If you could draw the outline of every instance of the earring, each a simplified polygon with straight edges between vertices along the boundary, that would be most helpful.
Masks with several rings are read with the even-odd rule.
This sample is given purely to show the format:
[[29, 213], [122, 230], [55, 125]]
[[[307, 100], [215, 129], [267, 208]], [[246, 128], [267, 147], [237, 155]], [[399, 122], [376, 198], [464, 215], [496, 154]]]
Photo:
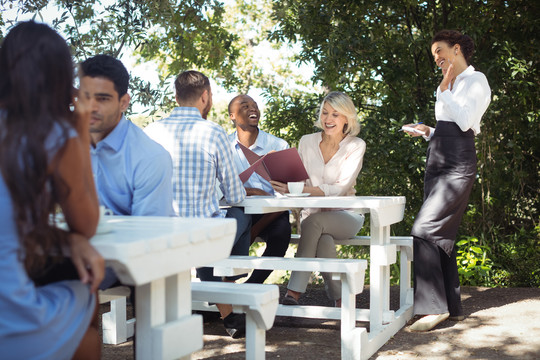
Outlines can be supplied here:
[[348, 126], [348, 123], [346, 123], [343, 128], [342, 132], [345, 134], [347, 130]]

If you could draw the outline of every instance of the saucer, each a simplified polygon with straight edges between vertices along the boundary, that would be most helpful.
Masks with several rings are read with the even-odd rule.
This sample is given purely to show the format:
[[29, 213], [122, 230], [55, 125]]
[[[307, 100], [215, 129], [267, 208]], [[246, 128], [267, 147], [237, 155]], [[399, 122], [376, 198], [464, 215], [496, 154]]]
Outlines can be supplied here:
[[106, 221], [100, 221], [96, 230], [96, 235], [100, 235], [105, 234], [112, 232], [113, 228], [113, 225], [110, 223]]
[[289, 197], [305, 197], [310, 195], [310, 193], [302, 193], [296, 194], [286, 193], [285, 195]]

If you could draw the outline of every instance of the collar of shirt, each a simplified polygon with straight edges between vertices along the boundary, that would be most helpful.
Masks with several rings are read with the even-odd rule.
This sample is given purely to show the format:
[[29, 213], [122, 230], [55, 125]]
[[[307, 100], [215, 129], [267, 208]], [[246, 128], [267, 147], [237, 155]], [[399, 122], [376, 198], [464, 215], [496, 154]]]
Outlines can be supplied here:
[[457, 83], [470, 76], [474, 74], [475, 70], [475, 68], [471, 65], [469, 65], [463, 72], [456, 76], [456, 79], [454, 83], [453, 88], [455, 87]]
[[[240, 173], [247, 169], [250, 165], [239, 145], [238, 134], [236, 130], [229, 137], [229, 141], [236, 151], [233, 151], [234, 161], [238, 171]], [[269, 137], [260, 128], [256, 140], [253, 145], [248, 148], [257, 154], [257, 155], [262, 156], [272, 150], [279, 150], [272, 147], [269, 141]], [[244, 183], [244, 187], [261, 189], [271, 194], [275, 193], [270, 183], [257, 174], [255, 173], [250, 176], [250, 178]]]
[[[267, 145], [267, 143], [266, 139], [262, 134], [262, 130], [259, 129], [259, 131], [256, 139], [253, 145], [250, 146], [249, 149], [255, 152], [258, 152], [255, 150], [262, 150], [264, 151]], [[240, 143], [239, 139], [238, 138], [238, 133], [236, 130], [230, 138], [230, 141], [232, 145], [236, 145], [234, 146], [239, 149], [239, 147], [238, 143]]]
[[169, 118], [188, 118], [196, 120], [206, 121], [206, 119], [203, 119], [200, 112], [197, 108], [193, 107], [177, 107], [175, 108], [174, 108]]
[[126, 134], [128, 130], [128, 121], [123, 114], [119, 122], [113, 130], [103, 139], [96, 145], [96, 149], [100, 148], [104, 146], [108, 146], [116, 152], [120, 150], [123, 144], [126, 137]]

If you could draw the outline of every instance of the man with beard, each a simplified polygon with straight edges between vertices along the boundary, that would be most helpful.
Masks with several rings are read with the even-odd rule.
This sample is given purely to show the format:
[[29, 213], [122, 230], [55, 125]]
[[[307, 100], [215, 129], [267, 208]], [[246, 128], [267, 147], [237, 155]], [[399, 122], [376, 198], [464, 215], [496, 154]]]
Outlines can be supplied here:
[[[229, 116], [236, 128], [235, 132], [229, 135], [229, 139], [233, 154], [236, 167], [239, 172], [246, 170], [250, 165], [239, 144], [243, 145], [261, 156], [273, 151], [279, 151], [289, 148], [286, 141], [258, 128], [260, 113], [257, 103], [248, 95], [238, 95], [231, 100], [228, 107]], [[250, 214], [252, 223], [251, 234], [251, 239], [258, 237], [262, 238], [266, 243], [266, 248], [262, 256], [284, 256], [290, 243], [291, 229], [289, 218], [289, 211], [279, 213], [261, 214]], [[275, 195], [271, 184], [257, 173], [253, 173], [249, 179], [244, 183], [247, 195]], [[271, 273], [271, 270], [254, 270], [246, 282], [251, 283], [263, 283]]]
[[[235, 207], [220, 210], [219, 203], [221, 196], [218, 190], [218, 184], [227, 203], [233, 205], [245, 199], [246, 193], [238, 175], [225, 131], [218, 125], [206, 119], [212, 105], [212, 94], [209, 79], [202, 73], [195, 71], [185, 71], [179, 75], [175, 81], [176, 99], [178, 105], [168, 117], [153, 123], [146, 127], [145, 132], [152, 138], [164, 146], [173, 159], [173, 206], [176, 213], [183, 217], [211, 217], [234, 218], [237, 222], [237, 231], [231, 255], [248, 255], [250, 239], [251, 218], [244, 214], [242, 209]], [[217, 304], [224, 321], [225, 328], [231, 337], [236, 338], [245, 335], [245, 317], [240, 314], [233, 314], [231, 305]], [[203, 281], [222, 281], [213, 275], [213, 269], [206, 267], [197, 269], [198, 277]]]

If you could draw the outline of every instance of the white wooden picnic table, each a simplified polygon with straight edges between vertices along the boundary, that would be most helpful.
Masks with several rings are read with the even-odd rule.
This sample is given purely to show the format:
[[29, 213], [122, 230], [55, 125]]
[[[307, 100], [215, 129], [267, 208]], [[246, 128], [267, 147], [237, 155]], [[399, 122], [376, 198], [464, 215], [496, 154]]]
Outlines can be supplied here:
[[192, 315], [191, 282], [191, 267], [199, 267], [228, 256], [232, 247], [236, 230], [236, 222], [232, 219], [120, 216], [110, 216], [105, 219], [111, 226], [112, 232], [93, 237], [90, 242], [105, 259], [107, 264], [113, 267], [122, 283], [136, 286], [135, 312], [136, 318], [136, 358], [143, 360], [190, 358], [191, 353], [202, 348], [203, 344], [202, 318], [198, 315]]
[[[410, 289], [410, 270], [400, 274], [400, 280], [405, 291], [401, 291], [400, 308], [395, 312], [390, 310], [390, 266], [396, 262], [397, 245], [391, 241], [389, 226], [403, 220], [406, 199], [402, 196], [388, 196], [308, 197], [294, 197], [250, 196], [236, 206], [243, 206], [247, 214], [257, 214], [305, 208], [340, 209], [352, 209], [357, 212], [364, 213], [369, 213], [370, 233], [369, 245], [370, 249], [370, 309], [362, 311], [355, 310], [355, 302], [343, 298], [341, 312], [345, 311], [357, 314], [356, 320], [369, 320], [369, 333], [363, 328], [357, 328], [354, 319], [344, 324], [343, 317], [341, 326], [342, 338], [342, 358], [358, 358], [367, 359], [383, 345], [387, 342], [389, 338], [399, 331], [412, 316], [413, 312], [412, 289]], [[288, 306], [280, 305], [277, 315], [296, 316], [303, 316], [302, 312], [288, 310]], [[327, 314], [335, 317], [334, 310], [319, 312], [323, 317]], [[412, 256], [412, 243], [409, 250]], [[362, 319], [366, 314], [368, 319]], [[352, 311], [345, 308], [352, 307]]]

